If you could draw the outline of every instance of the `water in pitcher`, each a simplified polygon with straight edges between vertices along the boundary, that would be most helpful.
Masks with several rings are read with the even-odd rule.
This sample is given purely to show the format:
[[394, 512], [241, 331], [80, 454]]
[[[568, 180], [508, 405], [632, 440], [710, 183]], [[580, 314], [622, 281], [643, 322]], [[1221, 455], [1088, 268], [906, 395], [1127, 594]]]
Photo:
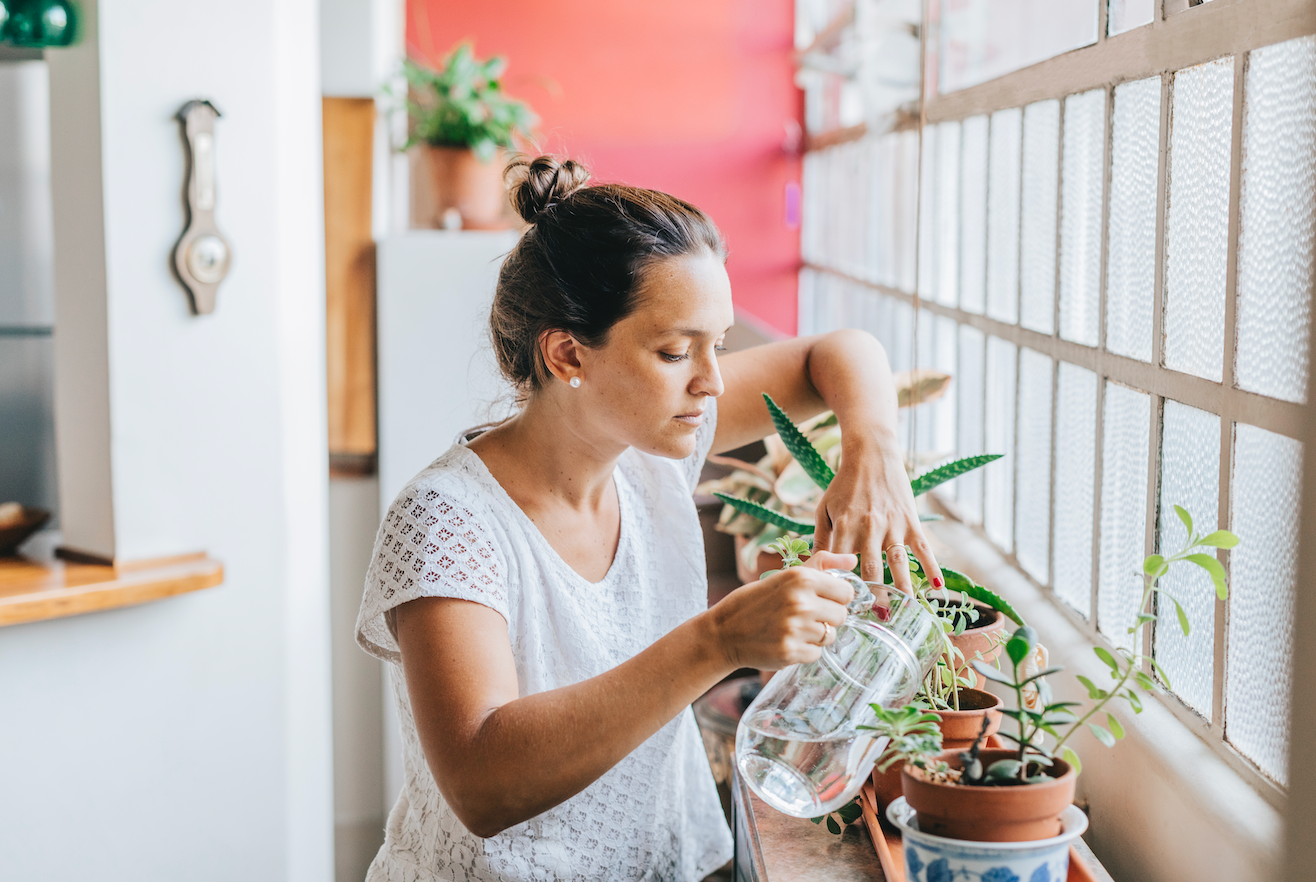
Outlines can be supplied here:
[[817, 817], [844, 806], [858, 792], [887, 743], [864, 728], [875, 720], [870, 704], [891, 708], [903, 706], [912, 698], [939, 650], [939, 624], [907, 596], [877, 597], [878, 603], [858, 615], [851, 615], [817, 662], [791, 666], [773, 677], [743, 715], [737, 732], [736, 759], [741, 778], [759, 797], [776, 810], [797, 817]]
[[743, 718], [737, 733], [737, 753], [741, 773], [760, 797], [778, 811], [797, 817], [817, 817], [837, 809], [849, 802], [867, 778], [867, 773], [887, 742], [885, 737], [875, 738], [850, 726], [841, 726], [828, 733], [819, 734], [807, 726], [792, 725], [778, 713], [769, 709], [762, 709], [752, 718]]

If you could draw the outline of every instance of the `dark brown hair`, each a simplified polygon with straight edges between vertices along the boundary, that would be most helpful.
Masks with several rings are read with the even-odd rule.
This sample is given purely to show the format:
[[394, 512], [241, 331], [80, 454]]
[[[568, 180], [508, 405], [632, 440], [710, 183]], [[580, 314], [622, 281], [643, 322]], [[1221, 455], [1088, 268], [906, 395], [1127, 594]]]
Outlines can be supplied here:
[[603, 345], [612, 326], [634, 310], [645, 270], [656, 261], [675, 256], [709, 253], [724, 261], [727, 252], [720, 231], [699, 208], [662, 192], [615, 184], [585, 185], [591, 176], [582, 164], [549, 156], [515, 158], [505, 170], [513, 206], [530, 226], [502, 265], [489, 319], [493, 348], [503, 374], [515, 385], [521, 398], [540, 388], [549, 377], [538, 343], [545, 332], [563, 330], [587, 347]]

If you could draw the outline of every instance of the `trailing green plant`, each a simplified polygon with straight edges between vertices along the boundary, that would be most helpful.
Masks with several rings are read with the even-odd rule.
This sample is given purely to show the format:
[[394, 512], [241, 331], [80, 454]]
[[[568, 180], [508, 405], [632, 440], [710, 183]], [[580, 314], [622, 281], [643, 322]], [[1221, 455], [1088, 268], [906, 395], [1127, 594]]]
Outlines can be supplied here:
[[[875, 739], [884, 737], [888, 740], [875, 765], [879, 772], [885, 772], [895, 763], [901, 761], [935, 773], [939, 769], [944, 771], [947, 765], [934, 758], [941, 752], [942, 740], [938, 718], [918, 702], [895, 709], [887, 709], [877, 704], [869, 704], [874, 716], [874, 723], [857, 725], [858, 730], [872, 732]], [[845, 826], [855, 823], [863, 812], [857, 798], [830, 814], [811, 819], [816, 824], [826, 821], [827, 829], [834, 834], [841, 834]]]
[[[1215, 557], [1200, 550], [1206, 548], [1234, 548], [1239, 539], [1230, 531], [1218, 530], [1205, 535], [1195, 533], [1191, 516], [1180, 506], [1173, 507], [1188, 531], [1184, 547], [1170, 556], [1155, 554], [1146, 558], [1143, 565], [1144, 590], [1133, 625], [1127, 629], [1131, 645], [1111, 651], [1098, 645], [1093, 652], [1106, 667], [1113, 684], [1105, 689], [1081, 674], [1076, 680], [1086, 689], [1091, 705], [1080, 715], [1076, 709], [1084, 707], [1084, 702], [1054, 701], [1045, 678], [1064, 670], [1058, 666], [1030, 674], [1020, 669], [1039, 646], [1035, 629], [1021, 626], [1005, 643], [1005, 652], [1012, 666], [1009, 674], [975, 660], [974, 669], [1016, 693], [1015, 707], [1001, 711], [1016, 722], [1017, 734], [998, 733], [1017, 747], [1014, 758], [997, 761], [983, 771], [980, 783], [997, 785], [1030, 783], [1045, 779], [1045, 771], [1058, 755], [1081, 773], [1081, 762], [1068, 740], [1084, 726], [1105, 746], [1112, 747], [1126, 735], [1122, 723], [1107, 707], [1115, 698], [1126, 702], [1135, 713], [1141, 713], [1144, 705], [1138, 690], [1150, 695], [1171, 687], [1169, 676], [1152, 655], [1141, 652], [1141, 637], [1146, 625], [1158, 622], [1157, 600], [1172, 602], [1180, 629], [1185, 636], [1190, 633], [1190, 623], [1181, 602], [1158, 584], [1173, 564], [1187, 562], [1206, 570], [1220, 599], [1228, 598], [1225, 570]], [[1036, 689], [1038, 710], [1030, 709], [1024, 695], [1029, 686]], [[1105, 725], [1093, 720], [1104, 711]], [[1160, 678], [1160, 684], [1147, 672], [1151, 670]], [[1047, 747], [1047, 736], [1055, 742]]]
[[410, 135], [401, 149], [405, 150], [416, 144], [469, 148], [484, 162], [491, 160], [499, 148], [514, 149], [516, 137], [528, 137], [537, 119], [525, 103], [507, 97], [499, 81], [507, 65], [506, 58], [496, 57], [483, 61], [476, 58], [469, 44], [461, 43], [445, 58], [441, 70], [434, 70], [408, 59], [402, 65], [408, 89], [405, 105], [411, 121]]

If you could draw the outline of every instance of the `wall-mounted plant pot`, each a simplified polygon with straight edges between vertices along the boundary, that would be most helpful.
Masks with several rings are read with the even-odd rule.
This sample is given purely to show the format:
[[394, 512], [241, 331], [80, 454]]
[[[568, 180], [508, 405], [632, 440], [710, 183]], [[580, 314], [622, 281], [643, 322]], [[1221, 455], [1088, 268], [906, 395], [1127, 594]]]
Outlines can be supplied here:
[[[1001, 743], [994, 737], [1001, 724], [1002, 716], [1000, 711], [1001, 699], [991, 693], [975, 689], [960, 689], [960, 710], [931, 710], [939, 719], [943, 749], [947, 751], [962, 751], [968, 749], [981, 731], [983, 718], [988, 717], [986, 743], [989, 747]], [[883, 773], [874, 768], [872, 779], [878, 806], [883, 810], [903, 794], [902, 772], [904, 763], [899, 761], [894, 763]]]
[[1034, 841], [991, 842], [965, 840], [939, 836], [926, 832], [914, 809], [902, 798], [889, 805], [886, 814], [888, 820], [899, 829], [902, 837], [905, 878], [909, 880], [940, 879], [976, 879], [1023, 880], [1030, 882], [1063, 882], [1068, 878], [1071, 843], [1083, 833], [1088, 824], [1087, 816], [1071, 803], [1061, 813], [1058, 835]]
[[487, 162], [482, 162], [472, 150], [462, 147], [421, 145], [415, 148], [415, 160], [412, 164], [411, 200], [413, 226], [424, 228], [457, 228], [471, 230], [494, 230], [511, 228], [514, 224], [503, 174], [507, 161], [505, 153], [501, 150]]
[[[938, 836], [980, 842], [1019, 842], [1049, 839], [1062, 834], [1062, 814], [1073, 802], [1077, 775], [1067, 763], [1057, 759], [1049, 771], [1050, 780], [1044, 783], [1007, 786], [971, 786], [929, 782], [906, 767], [902, 772], [903, 799], [917, 812], [919, 830]], [[997, 760], [1015, 758], [1017, 752], [1006, 749], [989, 749], [980, 751], [979, 758], [985, 768]], [[952, 768], [961, 768], [959, 751], [947, 751], [938, 756]]]
[[962, 654], [967, 668], [961, 675], [966, 679], [971, 680], [974, 689], [983, 685], [983, 680], [972, 667], [972, 662], [981, 655], [981, 660], [988, 664], [994, 664], [1001, 653], [1007, 619], [1003, 613], [981, 604], [974, 603], [975, 608], [979, 611], [979, 619], [958, 635], [951, 635], [950, 640]]

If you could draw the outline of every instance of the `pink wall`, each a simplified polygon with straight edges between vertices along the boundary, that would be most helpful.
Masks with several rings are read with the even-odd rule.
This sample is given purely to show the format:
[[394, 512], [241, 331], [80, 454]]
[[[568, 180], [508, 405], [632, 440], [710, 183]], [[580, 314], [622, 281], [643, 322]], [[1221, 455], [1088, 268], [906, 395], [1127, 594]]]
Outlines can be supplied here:
[[506, 55], [510, 62], [505, 81], [507, 92], [529, 102], [540, 118], [540, 148], [586, 161], [596, 178], [664, 190], [702, 207], [722, 227], [730, 249], [728, 267], [737, 306], [780, 331], [793, 335], [796, 329], [796, 274], [800, 259], [798, 230], [787, 223], [786, 188], [800, 178], [800, 160], [788, 150], [788, 129], [798, 130], [803, 108], [801, 92], [794, 86], [792, 60], [793, 0], [545, 0], [493, 3], [408, 0], [407, 50], [412, 57], [435, 63], [460, 40], [471, 40], [479, 57]]

